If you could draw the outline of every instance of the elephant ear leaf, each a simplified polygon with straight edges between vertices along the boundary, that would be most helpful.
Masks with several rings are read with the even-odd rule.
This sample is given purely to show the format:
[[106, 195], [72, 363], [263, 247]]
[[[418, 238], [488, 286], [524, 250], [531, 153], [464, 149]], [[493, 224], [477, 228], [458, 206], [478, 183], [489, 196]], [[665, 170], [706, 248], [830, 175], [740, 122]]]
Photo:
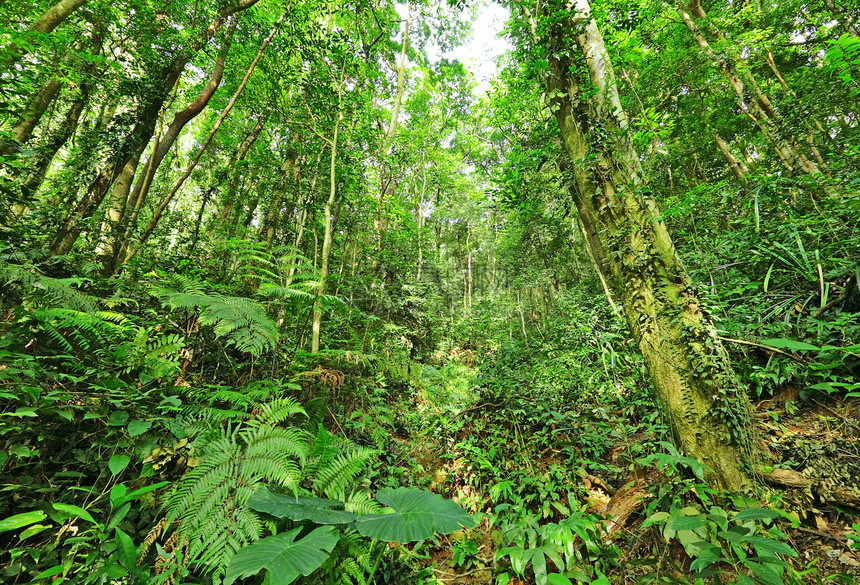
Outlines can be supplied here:
[[248, 506], [252, 509], [260, 512], [264, 512], [279, 518], [288, 518], [294, 521], [309, 520], [316, 524], [343, 524], [351, 522], [356, 518], [355, 514], [339, 509], [343, 507], [342, 502], [307, 496], [293, 496], [277, 493], [268, 488], [261, 488], [248, 501]]
[[378, 501], [392, 510], [390, 514], [374, 514], [358, 517], [355, 522], [359, 534], [383, 541], [407, 543], [429, 538], [435, 532], [447, 534], [465, 527], [470, 527], [474, 525], [473, 517], [451, 500], [445, 500], [441, 496], [421, 489], [400, 487], [396, 489], [385, 488], [378, 491], [376, 497]]
[[288, 585], [301, 575], [307, 576], [320, 567], [329, 557], [331, 552], [339, 540], [339, 535], [335, 528], [328, 526], [322, 526], [314, 530], [300, 540], [294, 540], [304, 528], [300, 527], [288, 532], [265, 538], [239, 550], [233, 557], [224, 577], [224, 585], [229, 585], [239, 578], [256, 574], [264, 568], [268, 571], [266, 582], [272, 585]]

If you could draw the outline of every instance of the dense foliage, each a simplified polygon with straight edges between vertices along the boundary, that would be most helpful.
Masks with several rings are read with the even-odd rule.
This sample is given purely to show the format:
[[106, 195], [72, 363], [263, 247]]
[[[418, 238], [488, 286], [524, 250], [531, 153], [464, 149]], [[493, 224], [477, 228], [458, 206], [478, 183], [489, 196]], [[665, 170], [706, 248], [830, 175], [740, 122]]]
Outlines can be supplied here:
[[[8, 583], [475, 583], [556, 585], [574, 583], [856, 583], [860, 574], [860, 111], [860, 9], [848, 2], [812, 1], [511, 0], [498, 4], [426, 0], [222, 0], [207, 4], [150, 0], [4, 0], [0, 5], [0, 575]], [[491, 81], [477, 79], [461, 49], [489, 12], [505, 14], [506, 50]]]

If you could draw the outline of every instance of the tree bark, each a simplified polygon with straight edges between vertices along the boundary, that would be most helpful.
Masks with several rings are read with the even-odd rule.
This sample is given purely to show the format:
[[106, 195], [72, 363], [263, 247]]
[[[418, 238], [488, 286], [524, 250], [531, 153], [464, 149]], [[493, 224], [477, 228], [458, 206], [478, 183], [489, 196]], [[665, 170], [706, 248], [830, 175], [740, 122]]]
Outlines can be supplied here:
[[[686, 454], [705, 464], [707, 481], [725, 490], [740, 490], [751, 483], [742, 459], [749, 454], [745, 394], [739, 389], [726, 352], [676, 252], [665, 225], [643, 181], [640, 160], [631, 142], [627, 119], [620, 102], [610, 60], [587, 0], [575, 0], [568, 21], [555, 21], [543, 38], [536, 38], [543, 44], [549, 68], [544, 78], [550, 110], [554, 110], [565, 149], [572, 160], [574, 197], [585, 222], [600, 228], [596, 233], [611, 273], [614, 290], [653, 381], [655, 392], [670, 424], [676, 442]], [[573, 36], [587, 69], [587, 77], [578, 78], [579, 62], [573, 61], [569, 38]], [[558, 1], [544, 9], [549, 13], [565, 9]]]
[[322, 315], [322, 308], [320, 299], [325, 292], [326, 281], [328, 275], [330, 255], [333, 241], [334, 219], [332, 214], [337, 192], [336, 177], [336, 168], [338, 137], [341, 119], [339, 115], [335, 122], [332, 139], [329, 144], [331, 150], [329, 176], [329, 195], [324, 206], [324, 233], [320, 267], [319, 282], [316, 292], [313, 310], [311, 353], [319, 352]]

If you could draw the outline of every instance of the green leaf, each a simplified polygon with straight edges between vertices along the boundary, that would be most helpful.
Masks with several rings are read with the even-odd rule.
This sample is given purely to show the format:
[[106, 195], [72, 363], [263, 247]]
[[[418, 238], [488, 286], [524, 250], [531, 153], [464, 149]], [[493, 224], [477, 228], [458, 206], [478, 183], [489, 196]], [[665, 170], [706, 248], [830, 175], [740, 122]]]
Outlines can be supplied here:
[[377, 491], [377, 500], [394, 511], [390, 514], [375, 514], [359, 517], [356, 521], [356, 527], [360, 534], [384, 541], [394, 541], [402, 543], [414, 542], [428, 538], [435, 532], [446, 534], [456, 531], [463, 527], [470, 527], [475, 524], [472, 516], [453, 502], [431, 492], [415, 488], [401, 488], [394, 489], [386, 488]]
[[325, 525], [350, 523], [358, 517], [354, 514], [343, 510], [331, 509], [337, 507], [343, 507], [343, 503], [331, 500], [313, 497], [295, 497], [284, 494], [274, 493], [267, 488], [261, 488], [248, 501], [248, 505], [251, 509], [269, 514], [278, 518], [287, 518], [294, 521], [309, 520], [315, 523]]
[[765, 519], [774, 519], [780, 517], [780, 514], [773, 511], [761, 508], [749, 508], [751, 509], [744, 510], [735, 515], [732, 519], [738, 521], [743, 521]]
[[790, 556], [799, 556], [789, 545], [770, 538], [759, 536], [749, 536], [744, 540], [754, 546], [759, 556], [771, 556], [774, 554], [782, 554]]
[[554, 573], [547, 575], [547, 582], [551, 585], [573, 585], [570, 579], [560, 574]]
[[340, 538], [336, 529], [330, 526], [322, 526], [314, 530], [299, 541], [294, 540], [304, 528], [300, 527], [288, 532], [265, 538], [239, 550], [234, 556], [226, 571], [223, 585], [229, 585], [239, 578], [254, 575], [263, 569], [268, 571], [266, 582], [270, 585], [288, 585], [301, 575], [308, 576], [325, 562]]
[[118, 505], [122, 503], [136, 499], [142, 495], [155, 490], [159, 489], [164, 486], [170, 483], [169, 481], [165, 481], [143, 487], [133, 491], [124, 496], [117, 504]]
[[694, 515], [692, 516], [680, 516], [672, 519], [672, 521], [667, 524], [667, 528], [680, 532], [682, 530], [697, 530], [706, 524], [708, 522], [703, 515]]
[[96, 525], [97, 523], [94, 518], [87, 511], [80, 507], [75, 505], [60, 503], [54, 503], [52, 505], [54, 509], [74, 517], [78, 517]]
[[116, 527], [116, 541], [119, 560], [120, 564], [128, 570], [132, 571], [136, 565], [137, 557], [137, 550], [130, 536], [129, 536], [120, 529]]
[[108, 426], [123, 426], [127, 423], [129, 416], [126, 411], [114, 411], [110, 416], [108, 422]]
[[654, 524], [666, 522], [668, 520], [673, 517], [667, 512], [657, 512], [645, 520], [642, 525], [642, 528], [645, 528]]
[[0, 533], [16, 529], [45, 520], [47, 517], [46, 513], [40, 510], [36, 510], [27, 512], [11, 516], [0, 521]]
[[822, 349], [817, 346], [791, 339], [773, 338], [764, 340], [760, 343], [779, 349], [787, 349], [793, 351], [818, 351]]
[[123, 454], [114, 454], [110, 459], [108, 463], [108, 467], [112, 475], [117, 475], [124, 470], [130, 461], [130, 456]]
[[115, 484], [112, 488], [109, 494], [109, 497], [112, 507], [115, 508], [124, 501], [125, 497], [127, 494], [127, 487], [123, 484]]
[[53, 527], [53, 525], [34, 524], [21, 532], [19, 536], [19, 541], [22, 541], [32, 536], [33, 536]]
[[34, 576], [34, 580], [42, 579], [56, 575], [62, 572], [65, 568], [66, 564], [60, 564], [54, 566], [39, 573]]
[[696, 571], [702, 570], [714, 563], [720, 560], [722, 551], [720, 547], [709, 543], [701, 542], [702, 543], [697, 543], [699, 551], [697, 558], [691, 563], [691, 570]]
[[150, 429], [152, 422], [143, 420], [134, 420], [128, 424], [127, 430], [130, 436], [133, 437], [138, 436], [144, 433]]

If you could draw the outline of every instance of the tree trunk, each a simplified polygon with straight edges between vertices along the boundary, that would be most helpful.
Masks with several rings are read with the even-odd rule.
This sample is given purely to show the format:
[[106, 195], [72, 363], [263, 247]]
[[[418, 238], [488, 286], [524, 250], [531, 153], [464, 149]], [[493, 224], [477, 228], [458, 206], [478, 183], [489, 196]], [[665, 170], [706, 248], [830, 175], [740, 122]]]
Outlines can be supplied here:
[[[156, 209], [151, 220], [139, 238], [134, 248], [130, 250], [121, 263], [127, 264], [139, 251], [146, 242], [172, 199], [199, 163], [200, 159], [242, 93], [267, 46], [278, 32], [288, 13], [288, 9], [285, 9], [267, 37], [263, 41], [242, 80], [228, 103], [217, 119], [212, 129], [181, 177], [177, 181], [171, 190], [162, 200]], [[267, 116], [262, 116], [255, 126], [256, 132], [248, 147], [253, 143], [265, 123]], [[244, 0], [252, 5], [256, 0]]]
[[399, 116], [401, 108], [404, 89], [406, 56], [409, 40], [410, 17], [408, 15], [404, 23], [404, 30], [399, 63], [395, 69], [397, 76], [397, 82], [389, 125], [385, 134], [380, 142], [378, 154], [379, 158], [379, 188], [377, 196], [376, 216], [374, 222], [374, 227], [376, 235], [377, 254], [372, 263], [373, 273], [377, 275], [381, 266], [381, 258], [384, 247], [384, 234], [387, 230], [387, 222], [383, 212], [385, 197], [393, 192], [395, 187], [394, 172], [386, 173], [383, 161], [394, 138], [399, 124]]
[[824, 0], [824, 5], [840, 23], [846, 33], [853, 37], [859, 37], [857, 28], [836, 6], [833, 0]]
[[64, 254], [71, 250], [82, 229], [81, 222], [94, 214], [109, 189], [121, 170], [131, 161], [141, 144], [147, 144], [153, 135], [160, 110], [167, 98], [168, 93], [180, 77], [190, 59], [212, 39], [224, 23], [231, 15], [253, 6], [258, 0], [239, 0], [234, 3], [221, 9], [218, 16], [200, 30], [197, 37], [186, 50], [179, 51], [172, 62], [164, 68], [164, 77], [154, 83], [160, 84], [153, 98], [140, 104], [133, 128], [90, 186], [86, 194], [58, 230], [48, 247], [48, 255]]
[[[820, 173], [818, 167], [798, 151], [796, 140], [783, 138], [776, 124], [777, 116], [771, 102], [763, 93], [749, 73], [746, 74], [747, 79], [754, 90], [755, 96], [748, 95], [744, 82], [736, 72], [737, 68], [726, 55], [716, 53], [705, 38], [689, 13], [683, 8], [678, 8], [677, 12], [699, 46], [705, 54], [719, 69], [738, 97], [737, 103], [742, 112], [753, 122], [767, 142], [773, 147], [783, 164], [790, 173], [804, 173], [813, 175]], [[705, 14], [698, 2], [693, 2], [694, 14], [700, 18], [704, 18]]]
[[746, 177], [749, 171], [744, 163], [736, 158], [730, 151], [726, 142], [719, 134], [715, 132], [714, 137], [716, 144], [726, 160], [730, 169], [735, 176], [742, 184], [746, 184]]
[[[630, 139], [626, 115], [621, 107], [609, 57], [586, 0], [575, 0], [569, 21], [554, 22], [542, 40], [550, 68], [544, 77], [550, 109], [555, 112], [565, 149], [573, 162], [573, 186], [576, 202], [585, 223], [602, 228], [596, 233], [610, 271], [615, 291], [653, 381], [656, 394], [670, 424], [677, 444], [684, 452], [707, 466], [706, 477], [713, 485], [728, 490], [739, 490], [751, 484], [742, 460], [748, 455], [747, 406], [744, 393], [739, 388], [727, 356], [678, 256], [654, 202], [643, 183], [639, 158]], [[587, 78], [576, 77], [581, 65], [570, 56], [571, 31], [587, 68]], [[553, 4], [546, 12], [564, 10], [563, 5]]]
[[[87, 0], [62, 0], [43, 14], [38, 20], [31, 24], [28, 30], [35, 33], [49, 34], [71, 14], [87, 2]], [[0, 62], [5, 70], [18, 61], [28, 53], [28, 51], [13, 44], [4, 51], [6, 54]]]
[[144, 171], [139, 175], [130, 194], [128, 188], [116, 198], [112, 198], [108, 212], [110, 220], [102, 252], [103, 274], [111, 274], [115, 271], [118, 260], [124, 257], [137, 222], [138, 215], [145, 201], [155, 175], [161, 163], [176, 141], [185, 125], [197, 116], [208, 104], [221, 82], [223, 75], [227, 53], [230, 47], [235, 26], [235, 22], [225, 31], [225, 37], [209, 78], [192, 103], [175, 114], [172, 121], [164, 135], [157, 137], [150, 157], [143, 166]]
[[321, 297], [325, 292], [326, 281], [328, 275], [330, 255], [333, 241], [334, 219], [332, 214], [336, 198], [337, 187], [336, 182], [336, 162], [340, 116], [335, 123], [332, 139], [329, 144], [331, 149], [329, 179], [329, 195], [324, 207], [324, 233], [320, 267], [319, 281], [315, 296], [313, 309], [311, 353], [319, 352], [322, 315]]
[[29, 139], [44, 114], [59, 94], [62, 84], [58, 77], [51, 75], [33, 98], [11, 132], [15, 136], [10, 140], [6, 140], [0, 143], [0, 157], [12, 154]]

